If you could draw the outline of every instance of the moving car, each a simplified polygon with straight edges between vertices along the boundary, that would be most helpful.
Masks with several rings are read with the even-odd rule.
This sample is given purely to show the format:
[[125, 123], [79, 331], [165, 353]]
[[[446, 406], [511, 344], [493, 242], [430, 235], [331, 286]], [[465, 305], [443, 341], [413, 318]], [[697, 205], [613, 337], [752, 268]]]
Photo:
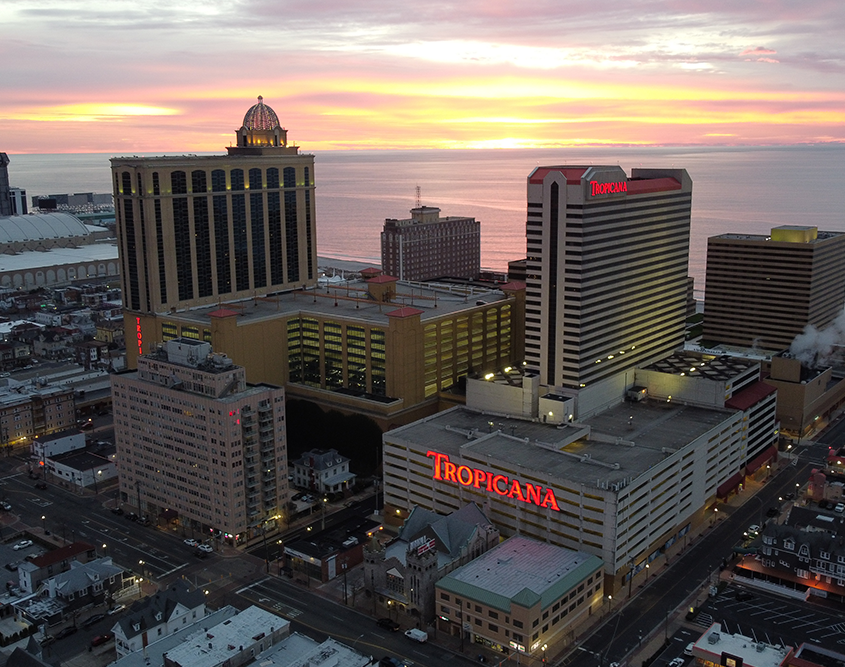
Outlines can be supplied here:
[[405, 636], [417, 642], [422, 643], [426, 642], [428, 639], [428, 634], [424, 631], [414, 628], [412, 628], [405, 631]]
[[684, 663], [685, 663], [684, 659], [680, 657], [677, 657], [670, 661], [670, 662], [668, 667], [683, 667]]
[[192, 548], [195, 548], [199, 546], [199, 542], [197, 540], [190, 538], [188, 538], [183, 541], [185, 545], [186, 545]]
[[210, 545], [206, 544], [199, 544], [197, 547], [198, 550], [202, 552], [208, 553], [212, 553], [214, 548]]
[[32, 540], [22, 540], [13, 546], [13, 549], [17, 551], [32, 546], [33, 543]]
[[747, 532], [749, 536], [756, 536], [758, 535], [760, 530], [760, 526], [756, 524], [752, 524], [748, 529]]
[[118, 613], [124, 610], [126, 605], [122, 604], [118, 604], [111, 609], [106, 613], [109, 615], [113, 615]]
[[382, 628], [392, 631], [397, 631], [400, 629], [400, 625], [396, 622], [389, 618], [379, 618], [377, 621], [377, 625]]
[[77, 628], [74, 626], [68, 626], [55, 634], [55, 639], [57, 640], [65, 638], [77, 632]]

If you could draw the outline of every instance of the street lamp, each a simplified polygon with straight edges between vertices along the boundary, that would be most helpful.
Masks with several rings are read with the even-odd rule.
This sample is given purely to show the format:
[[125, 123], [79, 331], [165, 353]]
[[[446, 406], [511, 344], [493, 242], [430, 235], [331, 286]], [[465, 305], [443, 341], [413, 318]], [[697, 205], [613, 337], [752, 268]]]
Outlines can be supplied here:
[[47, 535], [46, 526], [46, 516], [44, 515], [41, 516], [42, 524], [42, 529], [45, 535]]
[[143, 577], [139, 577], [138, 580], [138, 594], [139, 600], [142, 596], [142, 587]]
[[544, 665], [546, 662], [546, 656], [547, 644], [543, 644], [541, 648], [542, 648], [543, 656], [542, 661]]
[[649, 573], [649, 564], [647, 564], [645, 565], [646, 573], [646, 582], [647, 584]]
[[328, 502], [328, 498], [323, 496], [322, 501], [322, 513], [321, 530], [325, 530], [325, 525], [326, 507]]

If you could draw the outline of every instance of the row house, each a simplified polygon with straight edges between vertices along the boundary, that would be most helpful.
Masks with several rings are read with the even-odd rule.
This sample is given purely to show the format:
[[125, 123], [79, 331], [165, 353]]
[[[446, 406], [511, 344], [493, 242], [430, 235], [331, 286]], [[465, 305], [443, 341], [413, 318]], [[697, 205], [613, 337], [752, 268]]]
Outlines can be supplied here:
[[842, 517], [830, 517], [830, 531], [804, 531], [792, 526], [771, 523], [765, 526], [761, 538], [762, 544], [756, 556], [745, 556], [736, 568], [737, 574], [767, 581], [812, 595], [835, 600], [841, 602], [845, 601], [845, 534]]

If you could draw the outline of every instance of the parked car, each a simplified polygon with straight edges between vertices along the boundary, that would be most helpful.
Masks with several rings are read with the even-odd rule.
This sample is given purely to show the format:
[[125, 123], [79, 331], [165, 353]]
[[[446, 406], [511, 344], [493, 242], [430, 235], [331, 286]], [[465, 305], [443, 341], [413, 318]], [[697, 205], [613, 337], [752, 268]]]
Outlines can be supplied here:
[[767, 517], [772, 518], [778, 516], [780, 513], [780, 508], [774, 506], [769, 508], [766, 513]]
[[151, 522], [149, 518], [145, 516], [143, 516], [139, 518], [138, 517], [137, 522], [141, 525], [146, 526], [150, 526]]
[[124, 517], [126, 519], [133, 522], [138, 520], [138, 515], [133, 512], [128, 513], [130, 514], [125, 514]]
[[91, 646], [94, 647], [99, 646], [106, 643], [114, 638], [114, 634], [109, 632], [102, 635], [95, 636], [91, 641]]
[[389, 618], [379, 618], [377, 621], [377, 625], [382, 628], [392, 631], [397, 631], [400, 629], [400, 625], [396, 622]]
[[677, 657], [675, 658], [669, 662], [669, 666], [667, 667], [683, 667], [685, 661], [682, 657]]
[[82, 624], [83, 627], [89, 627], [93, 625], [103, 619], [107, 615], [104, 613], [100, 613], [93, 615], [85, 620]]
[[737, 601], [747, 601], [753, 599], [754, 595], [750, 592], [745, 590], [741, 590], [736, 593], [735, 597]]
[[116, 507], [111, 510], [112, 513], [117, 515], [120, 516], [124, 514], [124, 510], [120, 507]]
[[12, 505], [5, 501], [1, 501], [3, 502], [0, 502], [0, 509], [4, 510], [5, 511], [11, 511], [12, 509]]
[[841, 503], [837, 503], [835, 507], [834, 508], [834, 512], [838, 513], [842, 513], [845, 512], [845, 504]]
[[33, 543], [32, 540], [22, 540], [13, 546], [13, 549], [17, 551], [17, 550], [21, 550], [26, 548], [32, 546]]
[[199, 551], [207, 553], [211, 553], [213, 552], [213, 548], [211, 545], [205, 544], [199, 544], [197, 548]]
[[55, 639], [58, 640], [65, 638], [77, 632], [77, 628], [74, 626], [68, 626], [55, 634]]
[[119, 605], [116, 605], [106, 613], [109, 615], [113, 615], [118, 613], [124, 610], [126, 605], [122, 604], [117, 604]]
[[183, 541], [185, 545], [186, 545], [192, 548], [195, 548], [199, 546], [199, 542], [196, 540], [192, 538], [188, 538]]
[[690, 642], [686, 647], [683, 652], [685, 656], [692, 656], [693, 654], [694, 642]]
[[750, 536], [755, 537], [759, 534], [760, 528], [760, 526], [756, 524], [753, 524], [748, 528], [747, 533]]
[[414, 628], [412, 628], [405, 631], [405, 636], [412, 640], [420, 643], [424, 643], [428, 640], [428, 636], [427, 632]]
[[45, 481], [39, 481], [35, 484], [35, 488], [41, 490], [46, 490], [48, 487]]

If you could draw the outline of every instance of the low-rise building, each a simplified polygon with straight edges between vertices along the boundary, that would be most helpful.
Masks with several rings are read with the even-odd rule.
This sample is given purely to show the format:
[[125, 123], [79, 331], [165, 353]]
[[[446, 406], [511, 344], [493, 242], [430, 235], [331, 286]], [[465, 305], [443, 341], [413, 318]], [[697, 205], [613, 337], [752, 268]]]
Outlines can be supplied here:
[[85, 448], [85, 435], [80, 431], [74, 429], [70, 429], [65, 431], [56, 432], [33, 440], [30, 445], [31, 458], [42, 465], [46, 464], [46, 459], [69, 452]]
[[257, 655], [277, 644], [290, 634], [290, 622], [282, 618], [255, 606], [251, 606], [223, 622], [212, 626], [199, 628], [180, 643], [163, 654], [163, 667], [236, 667], [252, 662]]
[[785, 667], [789, 665], [794, 651], [793, 647], [785, 647], [781, 645], [772, 645], [757, 639], [724, 631], [719, 623], [714, 623], [694, 644], [692, 651], [696, 665], [741, 665], [745, 667]]
[[40, 556], [22, 561], [17, 567], [20, 589], [25, 594], [31, 594], [36, 592], [43, 581], [55, 575], [69, 570], [73, 562], [86, 563], [96, 558], [96, 551], [93, 545], [83, 542], [75, 542], [48, 552]]
[[257, 662], [263, 667], [365, 667], [374, 663], [374, 658], [337, 641], [331, 637], [320, 643], [298, 633], [293, 633], [286, 639], [257, 657]]
[[301, 581], [307, 582], [311, 578], [326, 582], [342, 575], [363, 561], [363, 545], [367, 543], [372, 536], [381, 530], [381, 523], [359, 516], [353, 516], [342, 523], [315, 535], [310, 534], [302, 539], [291, 541], [285, 544], [283, 556], [285, 564], [289, 571]]
[[119, 596], [125, 589], [134, 584], [134, 576], [124, 576], [124, 570], [113, 563], [111, 558], [105, 557], [87, 562], [71, 560], [69, 569], [41, 581], [33, 597], [26, 598], [15, 607], [31, 623], [52, 625], [66, 618], [77, 610], [93, 605], [103, 604]]
[[199, 589], [191, 589], [185, 581], [178, 580], [169, 587], [141, 600], [136, 601], [112, 628], [115, 638], [115, 642], [118, 658], [142, 649], [152, 642], [167, 636], [206, 616], [205, 593]]
[[349, 471], [350, 458], [340, 455], [335, 449], [323, 450], [315, 449], [306, 452], [298, 459], [293, 462], [293, 485], [297, 487], [315, 491], [320, 494], [335, 493], [340, 493], [350, 488], [354, 482], [356, 475]]
[[600, 609], [603, 599], [602, 559], [587, 553], [565, 549], [522, 536], [514, 536], [439, 580], [436, 585], [437, 623], [438, 630], [464, 637], [473, 643], [483, 644], [493, 650], [508, 653], [512, 650], [540, 658], [541, 647], [555, 641], [586, 616]]
[[67, 482], [70, 486], [81, 490], [92, 486], [97, 491], [98, 485], [118, 476], [118, 470], [114, 457], [114, 447], [110, 447], [112, 457], [108, 457], [108, 450], [92, 451], [72, 451], [47, 459], [46, 466], [49, 473], [54, 476], [54, 480]]
[[395, 539], [385, 546], [372, 539], [364, 551], [364, 579], [367, 589], [385, 609], [429, 621], [435, 616], [435, 583], [450, 572], [486, 552], [499, 543], [499, 532], [475, 503], [470, 503], [445, 516], [421, 507], [413, 507]]
[[802, 530], [794, 526], [771, 523], [764, 526], [761, 537], [761, 545], [756, 556], [744, 556], [734, 568], [736, 576], [770, 583], [805, 595], [845, 602], [845, 539], [845, 524], [841, 516], [829, 516], [829, 521], [814, 521], [813, 530]]
[[76, 416], [74, 390], [64, 386], [23, 383], [8, 378], [0, 381], [0, 441], [3, 445], [12, 444], [27, 444], [31, 438], [69, 429], [76, 425]]

